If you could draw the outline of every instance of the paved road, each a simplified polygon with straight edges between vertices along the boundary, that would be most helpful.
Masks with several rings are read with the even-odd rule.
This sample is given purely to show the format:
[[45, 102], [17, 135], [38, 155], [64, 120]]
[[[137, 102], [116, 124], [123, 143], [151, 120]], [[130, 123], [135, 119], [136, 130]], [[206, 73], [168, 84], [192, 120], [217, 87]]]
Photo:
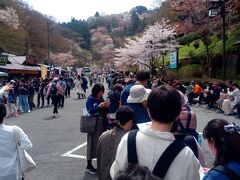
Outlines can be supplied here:
[[[85, 180], [97, 179], [97, 177], [93, 175], [85, 174], [84, 170], [86, 165], [86, 160], [83, 159], [86, 153], [86, 134], [79, 132], [79, 121], [83, 106], [86, 100], [78, 100], [73, 90], [72, 97], [66, 99], [64, 108], [59, 110], [60, 118], [51, 118], [52, 111], [52, 107], [37, 109], [29, 113], [23, 114], [18, 117], [4, 120], [6, 124], [14, 125], [19, 125], [28, 135], [33, 144], [33, 148], [32, 155], [37, 165], [36, 169], [26, 174], [26, 180]], [[211, 118], [223, 117], [231, 122], [237, 122], [240, 126], [240, 120], [235, 119], [233, 116], [226, 116], [207, 110], [202, 107], [191, 107], [197, 113], [198, 123], [198, 131], [201, 132], [203, 128]], [[205, 142], [203, 145], [209, 164], [213, 160], [211, 155], [208, 153]]]

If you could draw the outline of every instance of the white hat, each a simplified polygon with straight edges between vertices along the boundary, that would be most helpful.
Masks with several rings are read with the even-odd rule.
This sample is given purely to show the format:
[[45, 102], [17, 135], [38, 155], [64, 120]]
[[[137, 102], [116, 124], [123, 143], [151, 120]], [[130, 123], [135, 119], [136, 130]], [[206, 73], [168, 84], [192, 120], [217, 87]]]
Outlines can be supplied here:
[[136, 85], [132, 86], [130, 90], [130, 94], [127, 100], [127, 103], [141, 103], [145, 101], [146, 99], [147, 101], [148, 95], [149, 95], [151, 91], [150, 89], [146, 89], [143, 85]]
[[181, 97], [181, 106], [185, 106], [186, 105], [188, 101], [188, 97], [180, 91], [178, 91]]

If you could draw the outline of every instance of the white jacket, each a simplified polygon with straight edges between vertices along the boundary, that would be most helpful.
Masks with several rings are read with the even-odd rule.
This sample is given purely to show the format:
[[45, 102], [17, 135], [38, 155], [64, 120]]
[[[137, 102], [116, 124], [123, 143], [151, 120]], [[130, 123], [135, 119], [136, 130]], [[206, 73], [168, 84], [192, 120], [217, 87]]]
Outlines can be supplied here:
[[[15, 137], [13, 133], [13, 126], [9, 126], [4, 124], [0, 124], [0, 180], [12, 180], [21, 179], [22, 177], [22, 173], [19, 168], [19, 166], [17, 162], [17, 149]], [[19, 137], [20, 144], [23, 146], [26, 151], [30, 151], [32, 147], [32, 144], [28, 137], [20, 127], [15, 126], [17, 131], [18, 132], [17, 137]]]
[[[172, 133], [166, 132], [155, 131], [149, 128], [144, 130], [141, 130], [137, 133], [136, 142], [137, 155], [139, 164], [148, 167], [150, 171], [154, 171], [153, 170], [156, 164], [162, 154], [165, 150], [175, 139]], [[200, 164], [189, 147], [185, 147], [176, 157], [173, 161], [166, 174], [164, 180], [199, 180], [200, 178], [199, 172]], [[110, 171], [111, 177], [114, 179], [117, 173], [127, 167], [128, 162], [127, 147], [127, 142], [128, 134], [124, 135], [118, 147], [116, 157]]]

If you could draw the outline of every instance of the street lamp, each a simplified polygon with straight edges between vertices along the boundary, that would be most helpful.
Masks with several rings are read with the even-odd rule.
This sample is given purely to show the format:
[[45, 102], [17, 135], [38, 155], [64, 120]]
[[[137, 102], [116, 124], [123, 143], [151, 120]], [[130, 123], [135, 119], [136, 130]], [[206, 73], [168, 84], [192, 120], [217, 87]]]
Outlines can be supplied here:
[[223, 66], [223, 77], [225, 81], [226, 79], [226, 61], [225, 57], [226, 47], [226, 28], [225, 14], [226, 16], [225, 7], [225, 3], [229, 0], [210, 0], [209, 16], [212, 17], [218, 16], [220, 13], [222, 20], [223, 38], [222, 36], [223, 44], [223, 52], [222, 56]]

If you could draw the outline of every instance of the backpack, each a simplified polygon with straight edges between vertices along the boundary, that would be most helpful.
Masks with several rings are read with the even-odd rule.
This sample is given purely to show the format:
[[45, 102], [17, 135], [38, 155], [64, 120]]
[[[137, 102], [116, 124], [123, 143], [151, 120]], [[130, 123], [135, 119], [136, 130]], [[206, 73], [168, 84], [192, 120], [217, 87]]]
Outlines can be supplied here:
[[[178, 140], [174, 140], [166, 149], [160, 157], [155, 166], [152, 173], [156, 176], [160, 177], [163, 180], [171, 164], [175, 158], [179, 153], [186, 145], [180, 141]], [[128, 137], [127, 143], [128, 163], [133, 164], [137, 164], [138, 162], [137, 152], [136, 147], [136, 137], [138, 130], [133, 130], [129, 132]]]
[[198, 147], [197, 147], [195, 139], [198, 141], [198, 139], [199, 133], [195, 130], [191, 128], [190, 129], [191, 115], [191, 111], [189, 107], [187, 105], [187, 112], [188, 114], [186, 127], [184, 127], [180, 119], [178, 117], [177, 123], [181, 129], [179, 130], [177, 134], [175, 134], [175, 138], [183, 142], [192, 150], [196, 157], [197, 159], [198, 157]]
[[178, 118], [177, 122], [179, 127], [181, 128], [178, 132], [181, 134], [190, 135], [194, 136], [197, 141], [198, 141], [198, 137], [199, 135], [197, 131], [191, 128], [190, 127], [191, 119], [192, 115], [191, 117], [191, 111], [189, 107], [187, 106], [186, 105], [187, 109], [187, 114], [188, 112], [187, 118], [187, 122], [186, 127], [184, 127], [180, 119]]
[[56, 84], [52, 84], [50, 88], [50, 96], [54, 96], [57, 95], [57, 89]]

